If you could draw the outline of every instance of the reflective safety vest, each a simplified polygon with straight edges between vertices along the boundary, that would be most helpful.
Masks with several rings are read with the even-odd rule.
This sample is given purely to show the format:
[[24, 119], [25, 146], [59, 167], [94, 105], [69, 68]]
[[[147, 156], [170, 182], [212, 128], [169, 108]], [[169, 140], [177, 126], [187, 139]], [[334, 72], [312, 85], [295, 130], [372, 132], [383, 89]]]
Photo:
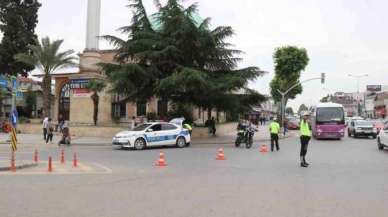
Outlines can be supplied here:
[[278, 123], [274, 121], [270, 123], [270, 130], [271, 134], [278, 134], [280, 130], [280, 127], [279, 123]]
[[301, 136], [306, 136], [311, 137], [312, 134], [310, 128], [310, 124], [307, 122], [303, 120], [300, 123], [300, 132]]
[[184, 124], [184, 126], [182, 126], [190, 131], [192, 131], [192, 127], [188, 124]]

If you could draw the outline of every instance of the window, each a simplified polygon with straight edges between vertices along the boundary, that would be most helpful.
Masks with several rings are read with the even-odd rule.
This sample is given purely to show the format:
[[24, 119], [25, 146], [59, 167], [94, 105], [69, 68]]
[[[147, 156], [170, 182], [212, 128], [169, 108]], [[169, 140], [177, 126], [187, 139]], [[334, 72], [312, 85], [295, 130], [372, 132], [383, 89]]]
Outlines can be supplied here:
[[141, 125], [140, 125], [134, 128], [132, 131], [142, 131], [149, 127], [150, 126], [152, 125], [150, 124], [143, 124]]
[[163, 124], [162, 126], [162, 130], [175, 130], [178, 128], [176, 126], [169, 124]]
[[161, 131], [162, 129], [161, 124], [156, 124], [149, 129], [152, 129], [154, 133], [156, 131]]

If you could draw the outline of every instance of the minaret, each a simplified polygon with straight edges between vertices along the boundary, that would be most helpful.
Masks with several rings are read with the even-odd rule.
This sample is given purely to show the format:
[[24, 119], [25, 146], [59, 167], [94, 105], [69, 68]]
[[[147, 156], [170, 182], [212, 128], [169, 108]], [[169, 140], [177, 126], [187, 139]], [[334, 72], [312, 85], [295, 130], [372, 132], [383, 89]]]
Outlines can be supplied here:
[[91, 72], [100, 72], [100, 68], [96, 65], [101, 62], [101, 56], [99, 52], [99, 41], [98, 36], [100, 36], [100, 20], [101, 0], [88, 0], [87, 11], [87, 16], [86, 39], [86, 46], [84, 52], [80, 56], [80, 73]]
[[98, 36], [100, 36], [100, 16], [101, 4], [101, 0], [88, 0], [87, 17], [87, 23], [86, 44], [86, 50], [98, 50], [99, 48], [99, 43]]

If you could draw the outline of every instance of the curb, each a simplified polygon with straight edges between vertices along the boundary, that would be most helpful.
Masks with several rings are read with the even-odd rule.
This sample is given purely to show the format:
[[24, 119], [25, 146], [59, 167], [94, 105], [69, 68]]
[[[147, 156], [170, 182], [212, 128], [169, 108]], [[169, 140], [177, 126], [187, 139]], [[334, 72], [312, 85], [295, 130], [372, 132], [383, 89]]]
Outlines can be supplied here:
[[[31, 163], [29, 164], [24, 164], [17, 166], [16, 167], [17, 170], [23, 169], [30, 168], [38, 166], [38, 163]], [[0, 172], [5, 171], [10, 171], [11, 169], [11, 167], [9, 166], [5, 167], [0, 167]]]

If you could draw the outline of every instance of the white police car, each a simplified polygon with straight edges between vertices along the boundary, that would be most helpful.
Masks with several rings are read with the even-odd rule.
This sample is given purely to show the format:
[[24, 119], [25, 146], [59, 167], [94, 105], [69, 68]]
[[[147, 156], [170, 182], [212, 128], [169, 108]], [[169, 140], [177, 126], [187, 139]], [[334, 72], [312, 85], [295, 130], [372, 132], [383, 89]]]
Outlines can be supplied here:
[[136, 127], [130, 131], [123, 131], [115, 135], [113, 138], [112, 144], [115, 146], [119, 146], [123, 148], [134, 148], [138, 151], [147, 147], [162, 146], [176, 146], [180, 148], [186, 147], [190, 144], [191, 138], [188, 130], [183, 128], [182, 125], [183, 119], [182, 121], [178, 121], [180, 124], [173, 122], [168, 123], [164, 122], [152, 122], [143, 124]]

